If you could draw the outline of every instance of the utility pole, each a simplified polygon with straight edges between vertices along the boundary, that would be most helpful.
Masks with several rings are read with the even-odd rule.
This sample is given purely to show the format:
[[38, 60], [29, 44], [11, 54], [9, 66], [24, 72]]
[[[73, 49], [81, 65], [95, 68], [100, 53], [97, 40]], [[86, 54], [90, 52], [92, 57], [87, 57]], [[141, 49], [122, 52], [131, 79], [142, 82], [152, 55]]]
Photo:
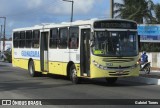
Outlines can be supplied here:
[[3, 52], [5, 49], [5, 34], [6, 22], [6, 17], [0, 17], [1, 18], [5, 19], [4, 20], [4, 25], [3, 38]]
[[73, 22], [73, 9], [74, 1], [72, 0], [64, 0], [62, 1], [71, 2], [72, 3], [71, 14], [71, 18], [70, 22]]
[[3, 35], [2, 31], [3, 27], [1, 24], [1, 28], [0, 37], [0, 52], [1, 50], [1, 40]]
[[114, 11], [114, 0], [110, 0], [110, 17], [113, 18], [114, 18], [113, 9]]

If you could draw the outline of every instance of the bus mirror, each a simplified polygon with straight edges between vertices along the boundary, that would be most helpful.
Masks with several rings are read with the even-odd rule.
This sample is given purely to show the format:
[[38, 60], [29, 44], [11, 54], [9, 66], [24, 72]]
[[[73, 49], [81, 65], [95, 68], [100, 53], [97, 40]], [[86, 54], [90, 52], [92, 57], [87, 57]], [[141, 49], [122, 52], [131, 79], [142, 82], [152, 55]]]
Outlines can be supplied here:
[[94, 41], [91, 40], [90, 43], [90, 47], [94, 47], [95, 45]]

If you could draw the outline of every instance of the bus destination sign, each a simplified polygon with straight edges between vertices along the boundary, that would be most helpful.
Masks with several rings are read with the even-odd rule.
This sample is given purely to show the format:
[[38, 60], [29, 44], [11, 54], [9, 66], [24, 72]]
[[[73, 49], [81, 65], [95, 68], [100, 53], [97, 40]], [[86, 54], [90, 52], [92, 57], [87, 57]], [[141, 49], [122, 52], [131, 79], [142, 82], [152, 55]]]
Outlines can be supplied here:
[[137, 27], [136, 23], [132, 22], [124, 21], [99, 21], [94, 23], [94, 28], [105, 28], [118, 29], [116, 28], [123, 29], [137, 29]]

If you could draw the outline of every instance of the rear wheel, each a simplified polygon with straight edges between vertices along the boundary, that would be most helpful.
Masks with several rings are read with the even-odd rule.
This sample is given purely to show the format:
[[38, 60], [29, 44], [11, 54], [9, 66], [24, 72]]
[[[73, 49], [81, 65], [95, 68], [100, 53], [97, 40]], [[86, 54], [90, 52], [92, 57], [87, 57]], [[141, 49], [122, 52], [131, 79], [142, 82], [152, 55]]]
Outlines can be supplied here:
[[34, 77], [39, 76], [40, 73], [39, 73], [35, 71], [34, 63], [35, 62], [31, 61], [29, 63], [28, 69], [30, 76]]
[[117, 80], [119, 78], [106, 78], [107, 83], [110, 84], [114, 84]]
[[71, 80], [73, 84], [78, 84], [80, 80], [77, 76], [77, 71], [75, 65], [73, 64], [70, 68], [70, 80]]

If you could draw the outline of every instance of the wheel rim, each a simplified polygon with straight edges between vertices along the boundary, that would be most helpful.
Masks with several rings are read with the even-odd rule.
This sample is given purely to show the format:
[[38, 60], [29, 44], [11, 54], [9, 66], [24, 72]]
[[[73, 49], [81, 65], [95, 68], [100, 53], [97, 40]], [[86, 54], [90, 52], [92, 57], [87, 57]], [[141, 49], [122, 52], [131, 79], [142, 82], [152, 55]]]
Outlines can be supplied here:
[[33, 72], [33, 67], [34, 66], [30, 65], [30, 73], [32, 76]]
[[148, 67], [144, 69], [145, 73], [145, 74], [149, 74], [149, 67]]
[[77, 76], [76, 71], [76, 69], [73, 69], [72, 72], [72, 80], [75, 81], [76, 81]]

